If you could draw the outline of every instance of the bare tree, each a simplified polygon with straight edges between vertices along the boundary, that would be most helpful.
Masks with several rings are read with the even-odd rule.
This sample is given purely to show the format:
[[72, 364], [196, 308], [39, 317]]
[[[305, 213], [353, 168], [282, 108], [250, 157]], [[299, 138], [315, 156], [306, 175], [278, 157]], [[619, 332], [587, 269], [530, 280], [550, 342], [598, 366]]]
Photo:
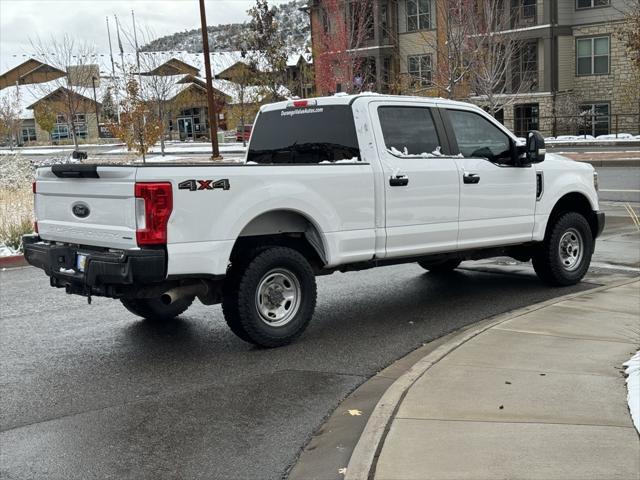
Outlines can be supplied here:
[[242, 134], [243, 146], [247, 146], [244, 131], [244, 127], [251, 113], [255, 116], [256, 110], [255, 106], [259, 104], [261, 95], [258, 87], [252, 85], [254, 78], [252, 70], [248, 65], [241, 64], [232, 73], [230, 86], [233, 94], [234, 112], [233, 116], [239, 118]]
[[508, 2], [504, 0], [484, 0], [476, 3], [475, 17], [471, 24], [467, 47], [472, 91], [481, 98], [487, 111], [494, 116], [501, 109], [516, 102], [520, 94], [530, 91], [537, 82], [537, 66], [534, 72], [522, 70], [521, 65], [525, 63], [529, 53], [527, 43], [518, 39], [518, 31], [513, 27], [518, 25], [518, 10], [512, 11]]
[[276, 11], [276, 7], [269, 7], [267, 0], [256, 0], [255, 5], [247, 11], [250, 17], [249, 26], [249, 33], [246, 39], [246, 55], [252, 68], [259, 73], [256, 77], [257, 82], [265, 89], [265, 93], [273, 100], [278, 100], [282, 98], [282, 85], [284, 81], [284, 74], [287, 65], [288, 51], [286, 40], [278, 25]]
[[14, 141], [18, 136], [21, 124], [21, 115], [20, 92], [17, 87], [7, 89], [0, 94], [0, 138], [4, 137], [8, 137], [10, 150], [13, 150], [14, 145]]
[[111, 124], [110, 129], [114, 135], [124, 141], [129, 149], [135, 149], [142, 157], [144, 162], [146, 162], [146, 155], [162, 134], [163, 127], [161, 121], [149, 108], [148, 103], [141, 96], [139, 86], [134, 76], [129, 76], [126, 86], [126, 96], [121, 102], [121, 109], [120, 122], [116, 124]]
[[[429, 92], [448, 98], [463, 98], [468, 96], [468, 84], [472, 65], [468, 58], [470, 45], [469, 38], [473, 33], [476, 19], [474, 0], [438, 0], [429, 4], [430, 10], [420, 15], [416, 15], [416, 22], [421, 22], [428, 18], [429, 25], [425, 26], [416, 24], [415, 29], [420, 32], [418, 44], [422, 46], [422, 50], [416, 45], [412, 45], [412, 54], [418, 57], [428, 55], [430, 77], [425, 79], [423, 68], [407, 68], [407, 80], [405, 90], [418, 94]], [[429, 30], [424, 28], [431, 28], [437, 24], [439, 30]]]
[[341, 0], [327, 0], [322, 2], [318, 13], [321, 25], [315, 33], [314, 43], [316, 50], [314, 57], [316, 82], [321, 94], [334, 92], [338, 84], [346, 92], [357, 92], [367, 89], [374, 89], [376, 73], [375, 63], [368, 60], [363, 54], [362, 49], [373, 34], [373, 24], [374, 16], [372, 0], [347, 1]]
[[66, 73], [65, 75], [45, 83], [38, 83], [28, 86], [34, 93], [53, 105], [59, 114], [62, 114], [74, 141], [75, 149], [79, 148], [80, 127], [87, 127], [78, 121], [81, 114], [95, 113], [95, 104], [93, 100], [93, 87], [100, 85], [99, 69], [94, 48], [88, 44], [76, 41], [70, 36], [66, 34], [59, 38], [51, 37], [48, 41], [43, 41], [39, 38], [31, 41], [31, 45], [38, 59]]

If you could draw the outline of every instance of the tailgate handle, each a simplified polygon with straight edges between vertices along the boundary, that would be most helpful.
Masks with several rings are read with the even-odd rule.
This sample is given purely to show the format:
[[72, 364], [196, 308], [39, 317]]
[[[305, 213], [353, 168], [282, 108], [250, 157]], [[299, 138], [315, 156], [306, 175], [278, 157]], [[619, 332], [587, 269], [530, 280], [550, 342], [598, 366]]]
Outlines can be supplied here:
[[96, 165], [63, 165], [59, 164], [52, 166], [52, 172], [56, 177], [63, 178], [99, 178]]

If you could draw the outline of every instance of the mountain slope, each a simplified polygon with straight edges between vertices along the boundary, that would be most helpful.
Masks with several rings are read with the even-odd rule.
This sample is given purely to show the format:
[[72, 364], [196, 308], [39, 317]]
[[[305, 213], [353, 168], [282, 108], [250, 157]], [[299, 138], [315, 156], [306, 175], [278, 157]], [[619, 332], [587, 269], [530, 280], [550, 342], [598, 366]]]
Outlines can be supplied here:
[[[282, 35], [286, 40], [289, 48], [293, 51], [300, 51], [309, 47], [310, 39], [309, 15], [299, 9], [307, 4], [306, 0], [293, 0], [275, 7], [276, 16]], [[186, 51], [194, 53], [202, 53], [202, 44], [201, 31], [199, 28], [182, 32], [178, 32], [158, 38], [140, 48], [144, 51]], [[211, 51], [221, 51], [236, 50], [241, 49], [242, 37], [249, 27], [246, 22], [212, 26], [208, 26], [209, 44]]]

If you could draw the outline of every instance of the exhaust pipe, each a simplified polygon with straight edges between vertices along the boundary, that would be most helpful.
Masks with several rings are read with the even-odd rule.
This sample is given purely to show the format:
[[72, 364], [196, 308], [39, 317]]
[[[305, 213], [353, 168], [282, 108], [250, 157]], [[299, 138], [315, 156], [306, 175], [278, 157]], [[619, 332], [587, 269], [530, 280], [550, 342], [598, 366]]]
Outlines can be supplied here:
[[178, 300], [188, 296], [203, 296], [207, 294], [208, 290], [207, 285], [202, 282], [194, 284], [181, 286], [170, 289], [161, 295], [160, 300], [165, 305], [170, 305]]

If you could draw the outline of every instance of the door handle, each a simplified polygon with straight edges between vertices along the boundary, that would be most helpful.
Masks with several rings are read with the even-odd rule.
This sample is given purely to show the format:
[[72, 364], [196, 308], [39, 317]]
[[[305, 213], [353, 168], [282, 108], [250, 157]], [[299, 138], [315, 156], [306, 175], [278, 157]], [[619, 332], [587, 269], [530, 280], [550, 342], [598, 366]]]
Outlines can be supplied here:
[[463, 180], [464, 184], [478, 184], [480, 181], [480, 177], [478, 174], [472, 173], [466, 173], [466, 171], [463, 175]]
[[394, 175], [396, 176], [391, 176], [389, 180], [389, 185], [393, 187], [398, 186], [407, 186], [409, 182], [409, 178], [407, 176], [403, 175]]

